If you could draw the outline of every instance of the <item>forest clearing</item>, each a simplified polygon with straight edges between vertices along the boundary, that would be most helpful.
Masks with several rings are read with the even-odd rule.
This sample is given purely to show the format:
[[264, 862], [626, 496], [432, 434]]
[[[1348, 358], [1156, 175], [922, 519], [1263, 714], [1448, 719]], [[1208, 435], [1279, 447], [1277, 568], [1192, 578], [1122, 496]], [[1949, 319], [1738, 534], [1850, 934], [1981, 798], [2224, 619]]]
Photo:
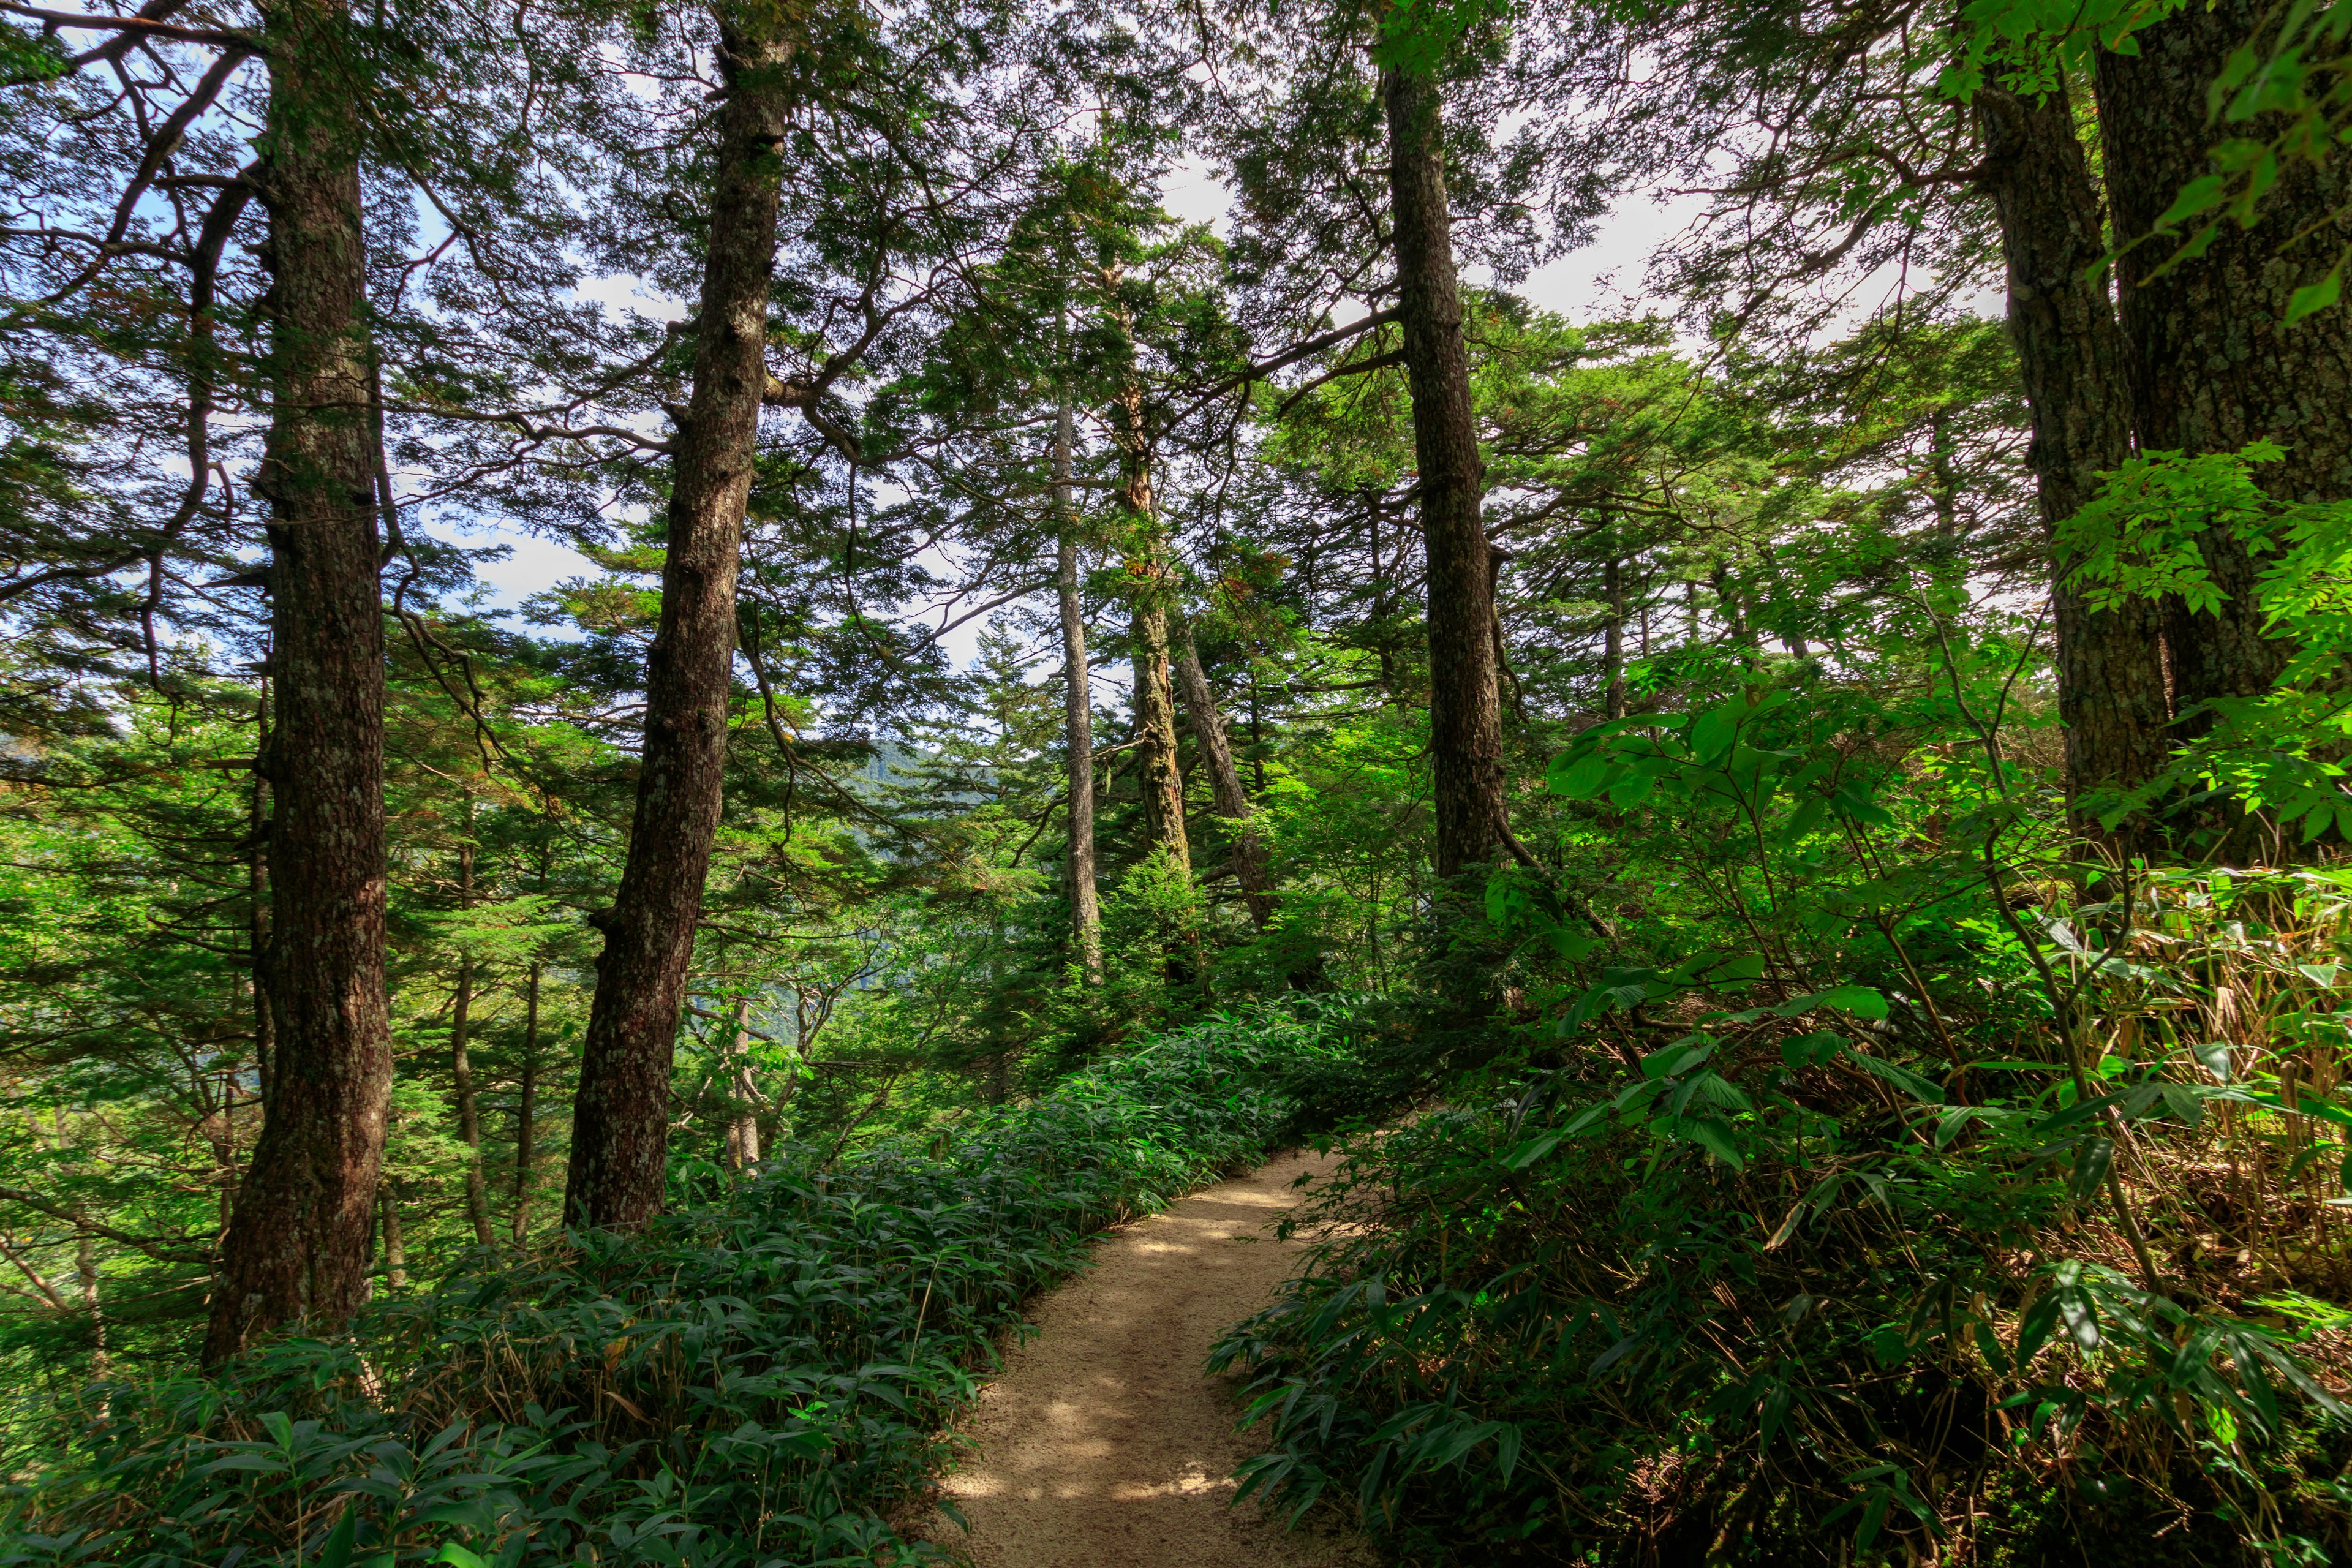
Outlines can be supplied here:
[[2150, 1565], [2352, 1563], [2352, 0], [0, 0], [0, 1568], [821, 1568]]

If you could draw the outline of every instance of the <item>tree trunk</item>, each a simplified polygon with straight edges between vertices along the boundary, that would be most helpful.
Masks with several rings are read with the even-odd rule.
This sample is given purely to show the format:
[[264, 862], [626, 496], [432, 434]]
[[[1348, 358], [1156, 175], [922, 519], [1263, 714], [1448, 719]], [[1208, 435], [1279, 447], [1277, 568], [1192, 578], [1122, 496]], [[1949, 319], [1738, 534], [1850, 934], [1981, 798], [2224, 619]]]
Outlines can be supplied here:
[[1493, 859], [1507, 837], [1496, 666], [1490, 627], [1494, 614], [1489, 552], [1481, 518], [1484, 473], [1471, 400], [1462, 310], [1452, 247], [1438, 89], [1424, 75], [1389, 68], [1382, 70], [1401, 321], [1411, 401], [1427, 571], [1431, 712], [1437, 874], [1445, 879]]
[[267, 973], [270, 939], [270, 921], [268, 865], [269, 833], [269, 791], [268, 779], [270, 687], [266, 676], [259, 686], [257, 711], [256, 765], [251, 775], [247, 804], [247, 883], [248, 975], [251, 982], [257, 1092], [266, 1119], [271, 1096], [275, 1066], [274, 1030]]
[[268, 969], [277, 1056], [271, 1101], [224, 1242], [203, 1352], [208, 1365], [236, 1353], [252, 1335], [287, 1325], [331, 1333], [362, 1303], [393, 1068], [384, 969], [386, 857], [382, 782], [384, 680], [358, 154], [362, 134], [339, 57], [345, 18], [336, 5], [306, 0], [266, 12], [271, 72], [259, 176], [268, 217], [270, 424], [256, 488], [270, 503], [271, 673], [278, 710], [268, 764], [275, 808], [270, 850], [272, 947]]
[[380, 1189], [381, 1212], [383, 1241], [383, 1258], [387, 1283], [394, 1289], [407, 1285], [404, 1233], [399, 1217], [392, 1184], [386, 1181]]
[[749, 994], [738, 999], [734, 1021], [734, 1030], [727, 1058], [726, 1090], [730, 1104], [726, 1143], [726, 1159], [729, 1169], [740, 1173], [756, 1165], [762, 1155], [758, 1114], [760, 1100], [757, 1080], [751, 1061], [750, 1019], [751, 1004]]
[[1232, 840], [1232, 863], [1255, 929], [1264, 931], [1274, 910], [1275, 899], [1263, 846], [1247, 824], [1255, 810], [1241, 783], [1224, 726], [1200, 660], [1192, 633], [1187, 626], [1177, 647], [1176, 671], [1190, 725], [1209, 768], [1216, 815], [1226, 821]]
[[1057, 413], [1053, 459], [1054, 504], [1059, 535], [1056, 584], [1064, 656], [1068, 842], [1067, 873], [1075, 943], [1084, 981], [1089, 984], [1100, 984], [1103, 974], [1099, 900], [1097, 879], [1090, 680], [1078, 566], [1078, 551], [1070, 487], [1073, 436], [1072, 415], [1066, 395]]
[[[453, 1075], [460, 1139], [469, 1151], [466, 1173], [466, 1207], [478, 1246], [494, 1246], [482, 1165], [480, 1119], [470, 1055], [470, 1014], [475, 977], [474, 958], [469, 949], [461, 953], [453, 1008], [451, 1046]], [[469, 795], [465, 807], [465, 826], [467, 837], [459, 850], [459, 909], [470, 910], [474, 893], [474, 846], [471, 840], [474, 804]]]
[[790, 104], [782, 72], [790, 47], [773, 36], [748, 37], [722, 12], [721, 67], [726, 85], [711, 221], [698, 312], [691, 399], [677, 425], [659, 626], [647, 658], [643, 753], [627, 861], [605, 932], [575, 1104], [564, 1207], [567, 1225], [638, 1226], [657, 1212], [663, 1194], [673, 1053], [709, 860], [719, 823], [736, 628], [736, 580], [761, 397], [767, 382], [764, 352], [782, 170], [779, 150]]
[[511, 1237], [517, 1247], [524, 1244], [528, 1237], [530, 1207], [530, 1195], [535, 1152], [537, 1078], [542, 961], [535, 959], [530, 965], [527, 984], [525, 1025], [519, 1089], [512, 1203]]
[[1626, 607], [1622, 563], [1613, 549], [1604, 563], [1602, 589], [1609, 610], [1604, 639], [1604, 720], [1615, 720], [1626, 716], [1626, 700], [1624, 642]]
[[[2119, 263], [2122, 328], [2130, 352], [2139, 447], [2201, 454], [2233, 451], [2262, 437], [2287, 448], [2286, 460], [2255, 470], [2265, 489], [2284, 500], [2334, 500], [2352, 496], [2352, 312], [2339, 306], [2285, 327], [2284, 318], [2294, 289], [2321, 280], [2352, 236], [2343, 207], [2352, 196], [2352, 172], [2342, 158], [2286, 163], [2253, 230], [2224, 222], [2204, 254], [2156, 279], [2179, 245], [2167, 236], [2142, 240], [2188, 183], [2211, 170], [2209, 149], [2224, 135], [2248, 132], [2207, 123], [2207, 87], [2262, 20], [2265, 7], [2252, 0], [2221, 0], [2210, 8], [2193, 5], [2136, 34], [2137, 55], [2099, 55], [2095, 82], [2116, 240], [2131, 246]], [[2257, 694], [2268, 689], [2291, 651], [2284, 640], [2265, 637], [2253, 587], [2261, 566], [2234, 541], [2208, 533], [2201, 542], [2216, 582], [2230, 596], [2220, 615], [2192, 614], [2177, 601], [2166, 605], [2165, 625], [2182, 733], [2197, 734], [2210, 723], [2189, 710], [2210, 698]]]
[[[2127, 358], [2098, 263], [2105, 249], [2096, 194], [2063, 93], [2032, 106], [2007, 93], [1984, 91], [1977, 99], [1979, 131], [1986, 145], [1984, 184], [1999, 210], [2009, 282], [2009, 322], [2030, 404], [2032, 435], [2030, 450], [2045, 531], [2072, 516], [2096, 491], [2098, 472], [2119, 466], [2131, 453]], [[2137, 784], [2162, 772], [2169, 750], [2158, 608], [2143, 600], [2094, 614], [2053, 564], [2052, 599], [2069, 795], [2076, 799], [2098, 784]]]
[[1138, 537], [1127, 568], [1135, 584], [1130, 629], [1136, 750], [1144, 817], [1150, 845], [1164, 851], [1178, 875], [1189, 877], [1191, 869], [1175, 721], [1175, 704], [1171, 665], [1168, 605], [1171, 577], [1152, 488], [1151, 458], [1139, 387], [1129, 386], [1119, 402], [1119, 444], [1122, 460], [1121, 499]]
[[110, 1366], [107, 1326], [100, 1292], [100, 1275], [98, 1268], [95, 1234], [89, 1229], [86, 1215], [77, 1208], [76, 1266], [82, 1307], [89, 1321], [91, 1339], [91, 1375], [100, 1380], [108, 1376]]

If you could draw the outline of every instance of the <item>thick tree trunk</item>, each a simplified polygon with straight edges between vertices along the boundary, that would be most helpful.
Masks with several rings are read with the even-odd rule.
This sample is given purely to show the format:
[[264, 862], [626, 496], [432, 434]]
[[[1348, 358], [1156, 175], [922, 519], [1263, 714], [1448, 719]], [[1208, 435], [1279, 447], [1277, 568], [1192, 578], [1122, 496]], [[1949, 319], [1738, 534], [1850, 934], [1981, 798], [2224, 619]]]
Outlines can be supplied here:
[[358, 154], [361, 130], [339, 62], [344, 18], [336, 5], [304, 0], [266, 12], [271, 77], [259, 175], [268, 216], [270, 425], [256, 489], [269, 500], [272, 605], [270, 673], [278, 710], [268, 765], [275, 804], [270, 847], [271, 949], [267, 972], [277, 1058], [268, 1113], [223, 1244], [203, 1356], [208, 1365], [236, 1353], [253, 1335], [288, 1325], [331, 1332], [363, 1302], [393, 1065], [383, 964], [387, 858], [382, 786], [384, 678]]
[[1171, 588], [1170, 569], [1153, 491], [1150, 447], [1139, 388], [1129, 387], [1119, 404], [1122, 483], [1119, 494], [1137, 538], [1128, 569], [1134, 581], [1130, 634], [1136, 751], [1144, 818], [1150, 845], [1163, 851], [1179, 875], [1189, 876], [1191, 868], [1178, 748], [1170, 647], [1168, 602]]
[[1247, 825], [1254, 809], [1242, 785], [1224, 726], [1197, 653], [1195, 640], [1188, 626], [1177, 646], [1176, 672], [1190, 724], [1209, 770], [1216, 815], [1226, 821], [1232, 842], [1232, 863], [1255, 929], [1264, 931], [1276, 908], [1264, 847]]
[[535, 959], [530, 968], [526, 994], [526, 1014], [518, 1100], [515, 1166], [512, 1187], [511, 1237], [518, 1247], [528, 1239], [530, 1205], [530, 1188], [535, 1155], [541, 996], [543, 963]]
[[[462, 952], [452, 1009], [452, 1066], [460, 1139], [469, 1151], [466, 1173], [466, 1205], [478, 1246], [494, 1246], [482, 1164], [478, 1101], [470, 1057], [470, 1016], [475, 980], [474, 957], [469, 950]], [[467, 841], [459, 847], [460, 910], [470, 910], [475, 891], [474, 846], [471, 840], [474, 805], [469, 796], [464, 812]]]
[[[1989, 90], [1977, 96], [1979, 124], [1986, 147], [1984, 184], [2000, 214], [2008, 275], [2009, 324], [2029, 399], [2032, 434], [2030, 450], [2045, 530], [2072, 516], [2096, 491], [2098, 472], [2116, 467], [2131, 454], [2128, 360], [2098, 263], [2105, 249], [2097, 196], [2063, 93], [2037, 105]], [[2053, 563], [2052, 599], [2069, 795], [2077, 797], [2099, 784], [2137, 784], [2162, 772], [2168, 752], [2168, 711], [2157, 607], [2142, 601], [2093, 613]]]
[[1394, 242], [1427, 567], [1431, 712], [1437, 874], [1450, 879], [1471, 866], [1490, 862], [1508, 838], [1492, 623], [1491, 567], [1481, 516], [1484, 472], [1471, 399], [1462, 310], [1452, 247], [1438, 89], [1426, 76], [1388, 68], [1381, 75], [1388, 132]]
[[1056, 585], [1064, 658], [1068, 840], [1067, 874], [1074, 941], [1082, 978], [1090, 985], [1103, 979], [1099, 897], [1097, 883], [1094, 784], [1090, 681], [1071, 486], [1073, 416], [1066, 397], [1057, 414], [1053, 458], [1053, 498], [1058, 533]]
[[[2294, 289], [2323, 279], [2352, 234], [2343, 215], [2352, 181], [2344, 159], [2287, 164], [2252, 231], [2224, 222], [2205, 254], [2156, 278], [2179, 247], [2172, 237], [2146, 237], [2187, 183], [2211, 171], [2210, 150], [2225, 131], [2206, 121], [2207, 87], [2264, 16], [2257, 0], [2221, 0], [2210, 8], [2198, 4], [2136, 34], [2138, 54], [2099, 56], [2096, 88], [2115, 238], [2129, 247], [2119, 263], [2122, 325], [2130, 351], [2140, 448], [2226, 453], [2264, 437], [2287, 448], [2286, 460], [2257, 469], [2259, 481], [2283, 500], [2332, 500], [2352, 496], [2352, 311], [2339, 306], [2286, 327], [2284, 317]], [[2182, 731], [2192, 735], [2209, 725], [2189, 709], [2207, 699], [2265, 691], [2290, 652], [2284, 641], [2264, 636], [2253, 589], [2260, 567], [2235, 541], [2206, 535], [2207, 563], [2230, 600], [2219, 615], [2192, 614], [2178, 601], [2166, 606], [2165, 624]]]
[[724, 81], [717, 182], [698, 319], [692, 396], [677, 426], [659, 625], [647, 660], [643, 753], [627, 861], [606, 931], [575, 1102], [565, 1203], [567, 1225], [638, 1226], [656, 1213], [662, 1200], [673, 1053], [706, 879], [719, 821], [735, 637], [739, 554], [766, 373], [764, 348], [781, 182], [780, 145], [790, 103], [782, 69], [790, 48], [775, 37], [747, 37], [722, 14]]

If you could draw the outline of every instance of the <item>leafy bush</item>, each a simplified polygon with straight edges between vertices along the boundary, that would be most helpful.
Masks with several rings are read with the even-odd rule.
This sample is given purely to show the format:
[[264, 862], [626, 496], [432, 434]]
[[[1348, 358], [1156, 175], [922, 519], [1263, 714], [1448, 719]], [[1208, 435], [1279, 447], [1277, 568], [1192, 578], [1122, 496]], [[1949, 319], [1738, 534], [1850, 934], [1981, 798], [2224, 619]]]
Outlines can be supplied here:
[[1219, 1347], [1219, 1363], [1250, 1367], [1275, 1442], [1246, 1468], [1247, 1486], [1302, 1504], [1338, 1493], [1417, 1562], [2078, 1562], [2080, 1539], [2129, 1541], [2138, 1562], [2319, 1562], [2352, 1544], [2344, 1194], [2352, 1188], [2344, 976], [2352, 955], [2352, 872], [2070, 868], [2053, 792], [1991, 743], [2009, 667], [1993, 649], [1947, 657], [1950, 697], [1797, 705], [1777, 690], [1594, 727], [1554, 765], [1554, 793], [1587, 805], [1559, 874], [1500, 873], [1487, 886], [1488, 930], [1516, 949], [1517, 1046], [1456, 1082], [1449, 1108], [1349, 1146], [1314, 1271]]
[[928, 1496], [927, 1478], [947, 1450], [941, 1430], [1032, 1292], [1083, 1266], [1088, 1235], [1263, 1155], [1289, 1132], [1299, 1107], [1282, 1080], [1343, 1050], [1345, 1016], [1325, 1010], [1219, 1017], [1076, 1076], [1029, 1105], [985, 1114], [924, 1144], [891, 1142], [835, 1170], [814, 1149], [793, 1148], [722, 1201], [671, 1215], [639, 1236], [593, 1235], [524, 1259], [485, 1254], [435, 1288], [379, 1301], [341, 1342], [288, 1340], [249, 1353], [224, 1378], [93, 1386], [64, 1420], [73, 1432], [55, 1463], [11, 1493], [0, 1552], [5, 1564], [312, 1564], [644, 1563], [709, 1567], [937, 1561], [939, 1549], [900, 1541], [888, 1520]]

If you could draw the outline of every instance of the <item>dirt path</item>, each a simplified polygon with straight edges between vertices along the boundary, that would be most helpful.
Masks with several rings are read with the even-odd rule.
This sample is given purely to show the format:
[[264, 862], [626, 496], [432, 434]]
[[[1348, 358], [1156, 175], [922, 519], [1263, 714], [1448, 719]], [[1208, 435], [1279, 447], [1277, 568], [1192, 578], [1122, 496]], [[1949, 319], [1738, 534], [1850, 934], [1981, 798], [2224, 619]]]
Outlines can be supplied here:
[[969, 1537], [943, 1519], [934, 1522], [933, 1540], [970, 1552], [978, 1568], [1369, 1568], [1378, 1560], [1360, 1542], [1328, 1532], [1286, 1532], [1252, 1501], [1234, 1509], [1232, 1470], [1259, 1446], [1234, 1427], [1236, 1383], [1204, 1375], [1209, 1347], [1230, 1326], [1267, 1302], [1296, 1260], [1298, 1245], [1276, 1241], [1272, 1226], [1300, 1196], [1291, 1183], [1322, 1165], [1314, 1156], [1294, 1155], [1181, 1200], [1166, 1212], [1124, 1227], [1100, 1245], [1093, 1269], [1044, 1299], [1032, 1315], [1039, 1332], [1007, 1354], [1004, 1373], [988, 1386], [965, 1430], [979, 1450], [944, 1486], [972, 1527]]

